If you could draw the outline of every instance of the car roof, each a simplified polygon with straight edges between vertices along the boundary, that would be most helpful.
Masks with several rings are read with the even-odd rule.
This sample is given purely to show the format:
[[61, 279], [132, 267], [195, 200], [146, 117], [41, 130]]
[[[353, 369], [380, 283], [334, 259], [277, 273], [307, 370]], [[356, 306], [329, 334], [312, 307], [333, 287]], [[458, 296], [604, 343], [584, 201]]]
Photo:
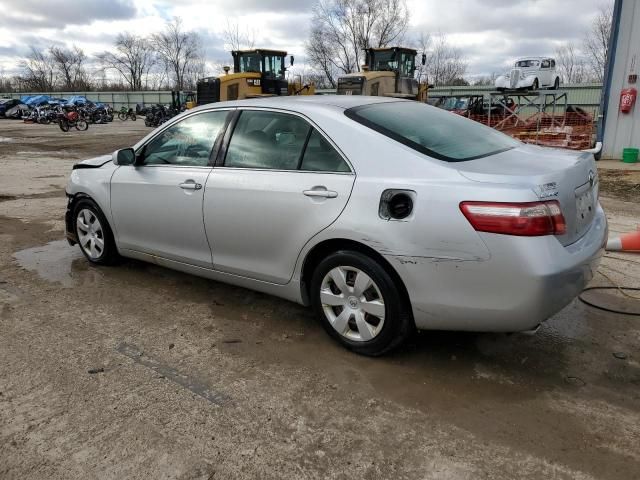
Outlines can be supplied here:
[[321, 109], [326, 110], [343, 110], [359, 106], [379, 103], [402, 102], [409, 101], [400, 99], [388, 97], [377, 97], [354, 95], [316, 95], [312, 96], [283, 96], [263, 97], [241, 100], [212, 103], [204, 105], [190, 111], [206, 110], [211, 108], [238, 107], [255, 107], [278, 108], [296, 111], [303, 113], [309, 111]]

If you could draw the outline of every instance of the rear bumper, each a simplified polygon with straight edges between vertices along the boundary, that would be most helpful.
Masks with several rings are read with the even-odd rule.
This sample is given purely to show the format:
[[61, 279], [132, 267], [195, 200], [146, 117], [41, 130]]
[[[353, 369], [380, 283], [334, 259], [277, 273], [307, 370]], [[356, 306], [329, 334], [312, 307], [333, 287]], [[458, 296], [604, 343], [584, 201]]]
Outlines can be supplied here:
[[[580, 240], [564, 248], [555, 237], [519, 237], [491, 234], [480, 234], [492, 255], [487, 261], [444, 261], [417, 257], [411, 262], [404, 261], [398, 270], [408, 291], [417, 328], [428, 329], [506, 332], [531, 330], [566, 306], [580, 293], [596, 272], [607, 240], [607, 220], [602, 209], [599, 205], [591, 228]], [[395, 266], [399, 264], [388, 258]]]

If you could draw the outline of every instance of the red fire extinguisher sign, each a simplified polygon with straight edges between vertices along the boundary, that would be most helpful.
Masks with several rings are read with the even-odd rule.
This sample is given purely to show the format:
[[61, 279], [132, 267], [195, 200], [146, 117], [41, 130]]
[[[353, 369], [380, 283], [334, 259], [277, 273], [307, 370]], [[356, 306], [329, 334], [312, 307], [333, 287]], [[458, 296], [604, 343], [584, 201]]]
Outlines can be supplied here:
[[621, 91], [620, 102], [620, 111], [623, 113], [629, 113], [632, 109], [636, 99], [637, 94], [637, 90], [633, 87], [631, 88], [624, 89]]

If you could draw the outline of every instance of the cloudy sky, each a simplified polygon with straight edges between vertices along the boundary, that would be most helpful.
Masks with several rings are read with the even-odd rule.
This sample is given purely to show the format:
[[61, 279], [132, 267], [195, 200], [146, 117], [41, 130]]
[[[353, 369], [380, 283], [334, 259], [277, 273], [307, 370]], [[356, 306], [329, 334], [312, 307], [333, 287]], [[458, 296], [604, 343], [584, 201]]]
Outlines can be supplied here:
[[[77, 45], [91, 55], [107, 50], [118, 33], [126, 31], [144, 35], [160, 29], [165, 21], [175, 16], [182, 17], [186, 29], [197, 31], [203, 37], [207, 58], [211, 63], [229, 59], [222, 35], [229, 19], [254, 32], [256, 45], [284, 49], [296, 55], [296, 68], [305, 68], [304, 46], [311, 20], [312, 0], [79, 0], [0, 0], [0, 73], [9, 74], [17, 73], [18, 60], [28, 52], [29, 46], [45, 49], [52, 45]], [[421, 32], [446, 34], [450, 42], [461, 48], [468, 61], [468, 77], [502, 71], [518, 56], [552, 54], [557, 45], [567, 42], [580, 43], [599, 7], [614, 0], [406, 0], [412, 16], [406, 44], [410, 44]]]

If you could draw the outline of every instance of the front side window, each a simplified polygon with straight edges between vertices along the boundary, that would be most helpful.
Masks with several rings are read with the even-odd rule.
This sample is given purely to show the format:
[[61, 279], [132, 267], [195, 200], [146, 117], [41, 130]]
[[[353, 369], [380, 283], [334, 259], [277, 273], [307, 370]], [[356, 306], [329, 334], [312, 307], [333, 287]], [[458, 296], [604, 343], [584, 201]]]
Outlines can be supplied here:
[[431, 157], [451, 162], [470, 160], [491, 155], [514, 148], [521, 143], [500, 132], [476, 122], [425, 104], [408, 102], [389, 102], [362, 106], [349, 109], [345, 113], [348, 117], [413, 149]]
[[544, 60], [543, 62], [542, 60], [541, 68], [549, 68], [550, 66], [550, 61], [548, 60]]
[[412, 77], [415, 70], [415, 55], [407, 53], [402, 53], [401, 56], [402, 59], [401, 64], [401, 75], [408, 77]]
[[143, 165], [207, 166], [213, 147], [224, 126], [229, 111], [213, 111], [194, 115], [186, 118], [168, 128], [143, 147]]
[[264, 67], [263, 71], [270, 76], [277, 77], [284, 75], [284, 57], [276, 55], [264, 55]]

